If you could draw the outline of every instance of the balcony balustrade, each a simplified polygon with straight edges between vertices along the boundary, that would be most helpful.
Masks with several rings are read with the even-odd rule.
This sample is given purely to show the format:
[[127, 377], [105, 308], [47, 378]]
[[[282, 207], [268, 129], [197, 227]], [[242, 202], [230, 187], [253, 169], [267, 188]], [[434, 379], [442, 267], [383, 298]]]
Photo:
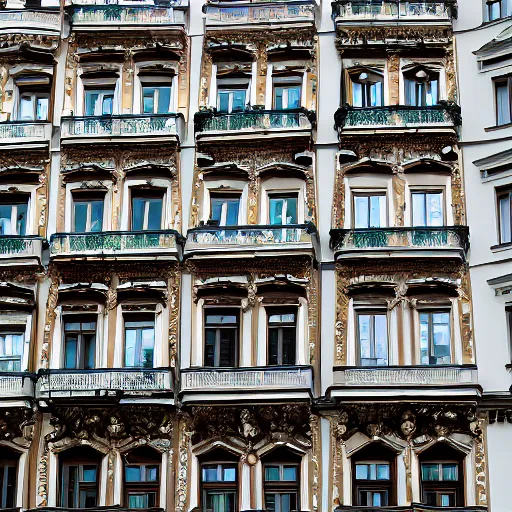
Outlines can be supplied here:
[[15, 260], [17, 264], [28, 264], [32, 263], [41, 264], [43, 246], [45, 246], [46, 242], [44, 238], [36, 236], [0, 235], [0, 263], [4, 265], [7, 259], [10, 262]]
[[274, 251], [278, 252], [297, 251], [313, 252], [317, 242], [317, 232], [314, 224], [303, 224], [301, 225], [263, 226], [236, 226], [220, 227], [204, 226], [189, 230], [185, 247], [185, 256], [203, 252], [226, 252], [231, 255], [235, 252]]
[[447, 507], [428, 506], [422, 504], [412, 503], [411, 505], [405, 506], [384, 506], [380, 507], [370, 506], [339, 506], [334, 509], [335, 512], [487, 512], [489, 508], [482, 506]]
[[36, 392], [37, 398], [49, 399], [67, 397], [80, 397], [101, 396], [114, 393], [135, 394], [172, 393], [174, 388], [170, 369], [138, 369], [128, 368], [124, 369], [67, 370], [41, 370], [37, 383]]
[[418, 107], [412, 106], [388, 106], [363, 108], [348, 106], [341, 107], [335, 114], [335, 128], [339, 131], [345, 131], [359, 129], [369, 130], [404, 129], [425, 129], [454, 128], [461, 125], [460, 107], [454, 104], [445, 103], [433, 106]]
[[84, 137], [99, 137], [170, 136], [178, 136], [181, 132], [182, 118], [181, 114], [172, 113], [170, 114], [154, 114], [126, 115], [67, 117], [62, 117], [61, 135], [63, 138]]
[[0, 144], [15, 144], [29, 142], [49, 142], [51, 134], [51, 124], [45, 121], [5, 121], [0, 123]]
[[181, 392], [200, 391], [235, 391], [244, 390], [248, 391], [275, 390], [312, 390], [313, 376], [311, 367], [263, 367], [230, 369], [206, 368], [185, 370], [181, 371]]
[[404, 0], [337, 0], [332, 3], [333, 11], [333, 17], [336, 23], [355, 22], [369, 22], [373, 21], [386, 22], [405, 22], [409, 24], [412, 22], [434, 22], [449, 23], [457, 14], [456, 0], [447, 0], [441, 1], [437, 0], [410, 1]]
[[314, 19], [314, 2], [311, 0], [273, 0], [264, 2], [252, 0], [248, 6], [246, 1], [236, 2], [228, 2], [218, 1], [212, 1], [205, 5], [203, 9], [206, 15], [206, 26], [222, 26], [252, 24], [278, 24], [304, 22], [313, 23]]
[[196, 133], [201, 132], [216, 132], [231, 131], [236, 132], [265, 131], [308, 130], [313, 130], [315, 122], [315, 112], [301, 109], [277, 110], [260, 110], [256, 109], [230, 113], [221, 113], [214, 110], [204, 110], [195, 114], [194, 122]]
[[21, 398], [34, 397], [34, 389], [35, 375], [24, 372], [0, 372], [0, 398], [4, 399], [7, 398]]
[[469, 249], [469, 232], [467, 226], [452, 226], [448, 227], [416, 227], [406, 228], [400, 227], [357, 229], [334, 229], [330, 231], [331, 239], [330, 245], [336, 256], [341, 258], [385, 255], [386, 257], [393, 252], [408, 256], [415, 256], [418, 251], [423, 251], [430, 256], [453, 257], [464, 259]]
[[157, 256], [168, 257], [175, 259], [180, 258], [182, 239], [181, 235], [174, 230], [160, 230], [158, 231], [112, 231], [89, 233], [55, 233], [50, 240], [50, 254], [52, 258], [67, 257], [91, 257], [95, 258], [136, 256], [142, 258], [146, 256], [153, 258]]
[[6, 29], [12, 31], [18, 28], [40, 30], [45, 30], [55, 32], [59, 32], [61, 27], [61, 16], [58, 10], [40, 10], [25, 9], [21, 10], [6, 10], [0, 11], [0, 25], [1, 29]]

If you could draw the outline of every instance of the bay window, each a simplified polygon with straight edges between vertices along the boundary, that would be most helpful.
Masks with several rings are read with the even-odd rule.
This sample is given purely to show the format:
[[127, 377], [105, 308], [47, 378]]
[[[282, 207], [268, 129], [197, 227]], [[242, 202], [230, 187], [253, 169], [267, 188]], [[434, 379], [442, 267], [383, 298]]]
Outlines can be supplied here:
[[235, 309], [213, 308], [207, 308], [204, 310], [205, 318], [204, 328], [205, 330], [205, 342], [204, 365], [212, 367], [236, 367], [238, 362], [239, 324], [239, 310]]

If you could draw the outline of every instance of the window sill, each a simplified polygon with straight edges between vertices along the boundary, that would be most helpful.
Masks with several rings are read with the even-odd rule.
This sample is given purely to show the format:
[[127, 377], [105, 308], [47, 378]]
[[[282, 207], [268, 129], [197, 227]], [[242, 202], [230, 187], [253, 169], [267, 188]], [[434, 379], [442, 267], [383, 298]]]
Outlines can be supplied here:
[[490, 132], [499, 130], [504, 129], [511, 128], [512, 126], [512, 122], [506, 124], [493, 126], [485, 128], [484, 129], [485, 132]]
[[508, 242], [510, 243], [498, 244], [490, 247], [490, 250], [493, 252], [499, 252], [507, 250], [512, 249], [512, 242]]

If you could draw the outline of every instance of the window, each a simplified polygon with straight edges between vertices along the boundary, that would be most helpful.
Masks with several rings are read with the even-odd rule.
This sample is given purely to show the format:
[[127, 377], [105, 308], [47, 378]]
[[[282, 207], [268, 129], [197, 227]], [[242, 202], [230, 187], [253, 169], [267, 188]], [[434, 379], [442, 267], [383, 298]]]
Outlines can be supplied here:
[[2, 446], [2, 456], [0, 460], [0, 508], [14, 508], [16, 504], [16, 494], [17, 488], [16, 484], [17, 476], [17, 468], [18, 456], [15, 452], [4, 446]]
[[298, 108], [301, 106], [301, 89], [302, 77], [296, 76], [278, 76], [273, 78], [273, 108], [277, 110], [282, 110]]
[[0, 203], [0, 235], [16, 235], [23, 236], [26, 234], [26, 230], [28, 206], [28, 201], [21, 199], [18, 201], [14, 201], [11, 203]]
[[512, 210], [511, 206], [512, 198], [512, 190], [504, 190], [497, 193], [499, 226], [500, 244], [503, 244], [512, 242]]
[[235, 512], [237, 508], [237, 466], [233, 463], [209, 463], [201, 466], [202, 507], [204, 512]]
[[239, 210], [240, 202], [240, 194], [225, 194], [211, 193], [210, 199], [211, 205], [210, 220], [220, 226], [234, 226], [238, 225]]
[[0, 329], [0, 371], [13, 371], [17, 372], [21, 371], [24, 343], [24, 334], [23, 332]]
[[277, 194], [269, 196], [269, 208], [270, 212], [269, 219], [271, 225], [280, 225], [297, 224], [298, 220], [297, 215], [297, 208], [298, 198], [297, 194], [293, 195], [284, 195]]
[[102, 231], [103, 225], [104, 195], [103, 191], [98, 193], [89, 193], [86, 195], [82, 193], [77, 193], [73, 194], [73, 231], [78, 233], [97, 232]]
[[387, 222], [386, 199], [386, 194], [368, 193], [364, 194], [360, 193], [356, 193], [353, 197], [354, 203], [354, 228], [372, 228], [387, 227]]
[[109, 89], [85, 89], [85, 116], [94, 116], [111, 115], [113, 114], [114, 100], [114, 88]]
[[154, 316], [138, 315], [127, 315], [124, 322], [125, 330], [125, 367], [149, 368], [153, 368], [154, 353], [155, 333]]
[[129, 508], [150, 508], [159, 506], [159, 494], [160, 466], [161, 458], [159, 454], [146, 447], [141, 447], [128, 454], [125, 461], [124, 474], [125, 506]]
[[247, 88], [236, 88], [230, 89], [227, 88], [223, 89], [218, 89], [217, 110], [222, 113], [229, 113], [244, 110], [246, 102], [246, 98]]
[[69, 369], [91, 369], [95, 368], [96, 339], [96, 316], [89, 316], [68, 315], [64, 317], [64, 368]]
[[423, 68], [416, 68], [411, 71], [404, 73], [405, 85], [405, 97], [406, 105], [419, 107], [432, 106], [438, 104], [439, 98], [439, 73]]
[[439, 227], [444, 225], [443, 200], [443, 193], [439, 191], [420, 191], [412, 193], [412, 222], [413, 226], [424, 227]]
[[268, 365], [292, 365], [296, 364], [296, 316], [297, 310], [280, 310], [276, 308], [270, 308], [267, 310], [268, 318]]
[[205, 347], [204, 362], [205, 366], [216, 367], [233, 367], [237, 366], [238, 356], [239, 322], [239, 310], [233, 309], [207, 308], [205, 311]]
[[49, 94], [31, 93], [27, 92], [20, 95], [18, 118], [20, 120], [27, 120], [31, 121], [36, 120], [48, 120]]
[[145, 85], [142, 87], [143, 95], [143, 114], [164, 114], [172, 111], [171, 104], [172, 98], [170, 85]]
[[163, 205], [163, 192], [158, 192], [152, 193], [148, 191], [132, 191], [132, 230], [160, 230], [162, 225]]
[[265, 509], [271, 512], [290, 512], [299, 510], [298, 505], [299, 468], [298, 465], [284, 464], [269, 464], [264, 467], [265, 475], [264, 488], [265, 500]]
[[427, 365], [434, 364], [451, 364], [450, 325], [450, 315], [449, 311], [438, 311], [436, 312], [420, 312], [420, 334], [421, 364]]
[[355, 463], [355, 475], [357, 486], [357, 505], [362, 506], [387, 506], [389, 503], [389, 491], [387, 485], [383, 486], [379, 484], [387, 484], [390, 480], [390, 465], [386, 462], [378, 462], [374, 463]]
[[357, 315], [357, 331], [359, 350], [359, 364], [363, 366], [384, 366], [388, 365], [388, 351], [387, 328], [387, 317], [385, 313], [373, 313], [359, 312]]
[[488, 21], [492, 21], [512, 15], [512, 4], [511, 0], [486, 0], [487, 12], [487, 17]]
[[352, 105], [355, 107], [374, 107], [383, 106], [384, 102], [383, 93], [383, 78], [382, 73], [372, 70], [364, 70], [356, 72], [350, 72], [350, 82], [352, 90]]
[[499, 126], [508, 124], [512, 122], [512, 77], [504, 78], [494, 80], [496, 104], [496, 124]]

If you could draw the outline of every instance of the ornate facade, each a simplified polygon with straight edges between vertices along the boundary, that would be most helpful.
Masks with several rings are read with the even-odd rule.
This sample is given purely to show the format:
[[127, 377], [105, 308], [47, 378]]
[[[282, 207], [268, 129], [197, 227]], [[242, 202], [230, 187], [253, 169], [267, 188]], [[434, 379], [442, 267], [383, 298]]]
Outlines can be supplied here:
[[0, 472], [0, 509], [74, 509], [230, 512], [430, 511], [503, 512], [489, 497], [488, 431], [493, 422], [507, 429], [511, 405], [504, 393], [494, 396], [481, 377], [474, 323], [464, 166], [459, 145], [462, 127], [453, 27], [462, 8], [455, 1], [307, 0], [28, 1], [0, 2]]

